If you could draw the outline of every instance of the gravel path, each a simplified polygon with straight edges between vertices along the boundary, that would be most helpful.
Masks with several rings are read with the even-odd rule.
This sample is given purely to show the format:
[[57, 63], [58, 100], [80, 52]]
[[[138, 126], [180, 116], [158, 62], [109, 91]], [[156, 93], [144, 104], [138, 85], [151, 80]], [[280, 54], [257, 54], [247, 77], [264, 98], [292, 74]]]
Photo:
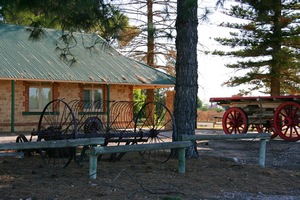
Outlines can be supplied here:
[[[221, 140], [199, 141], [198, 144], [200, 155], [205, 156], [213, 156], [231, 159], [244, 164], [258, 164], [259, 155], [260, 143], [258, 139], [246, 139], [244, 140]], [[296, 142], [291, 142], [285, 141], [279, 138], [276, 138], [267, 142], [266, 151], [266, 167], [290, 169], [300, 169], [300, 141]], [[215, 130], [198, 130], [195, 134], [224, 134], [223, 131]]]

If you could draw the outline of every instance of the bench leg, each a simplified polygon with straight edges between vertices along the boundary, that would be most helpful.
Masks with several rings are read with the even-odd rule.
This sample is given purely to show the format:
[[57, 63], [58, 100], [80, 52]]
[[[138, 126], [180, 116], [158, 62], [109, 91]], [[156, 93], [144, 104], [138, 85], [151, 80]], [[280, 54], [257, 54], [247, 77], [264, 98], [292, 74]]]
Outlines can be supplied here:
[[181, 148], [179, 149], [178, 150], [178, 172], [181, 173], [185, 173], [186, 169], [186, 165], [185, 161], [186, 163], [185, 154], [185, 148]]
[[261, 139], [260, 142], [261, 142], [260, 147], [259, 161], [259, 165], [262, 167], [265, 167], [266, 149], [266, 139]]
[[92, 179], [96, 179], [97, 175], [97, 162], [98, 156], [97, 156], [90, 154], [89, 163], [89, 178]]

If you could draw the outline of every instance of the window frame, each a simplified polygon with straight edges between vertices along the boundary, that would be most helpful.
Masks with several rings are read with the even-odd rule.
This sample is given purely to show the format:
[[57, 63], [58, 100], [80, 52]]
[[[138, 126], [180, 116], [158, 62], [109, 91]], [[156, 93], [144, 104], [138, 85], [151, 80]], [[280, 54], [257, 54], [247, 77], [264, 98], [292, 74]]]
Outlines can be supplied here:
[[[104, 100], [104, 91], [103, 86], [99, 86], [92, 85], [85, 87], [83, 89], [83, 100], [86, 101], [90, 101], [94, 102], [95, 100], [95, 91], [97, 90], [101, 90], [101, 94], [100, 101], [102, 101], [102, 105]], [[89, 107], [88, 109], [84, 108], [83, 111], [86, 112], [103, 112], [104, 110], [103, 105], [101, 107], [100, 109], [95, 108], [95, 106], [93, 103], [91, 110]], [[91, 93], [91, 99], [88, 99], [90, 100], [85, 99], [85, 91], [90, 91]]]
[[[48, 102], [53, 100], [53, 88], [51, 84], [40, 83], [36, 83], [34, 84], [29, 84], [28, 89], [28, 111], [31, 112], [42, 112], [44, 108], [47, 104]], [[30, 108], [30, 101], [31, 103], [30, 96], [30, 92], [31, 88], [37, 88], [38, 90], [38, 108]], [[45, 89], [50, 89], [50, 91], [48, 93], [50, 94], [49, 101], [45, 103], [44, 101], [43, 103], [43, 90]]]

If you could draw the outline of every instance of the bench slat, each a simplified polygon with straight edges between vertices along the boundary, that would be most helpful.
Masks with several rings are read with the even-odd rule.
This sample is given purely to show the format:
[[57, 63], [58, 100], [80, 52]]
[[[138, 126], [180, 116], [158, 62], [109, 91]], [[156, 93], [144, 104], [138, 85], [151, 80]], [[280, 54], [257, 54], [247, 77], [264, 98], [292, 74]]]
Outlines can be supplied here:
[[270, 133], [263, 133], [253, 134], [250, 133], [246, 134], [233, 134], [217, 135], [213, 134], [209, 135], [210, 134], [200, 135], [182, 135], [180, 136], [180, 140], [186, 141], [187, 140], [218, 140], [235, 139], [249, 139], [249, 138], [253, 139], [257, 138], [258, 139], [270, 139], [271, 135]]
[[115, 153], [132, 152], [142, 151], [153, 150], [182, 148], [186, 148], [191, 146], [193, 144], [189, 141], [176, 141], [174, 142], [168, 142], [152, 144], [141, 144], [131, 145], [111, 146], [104, 146], [92, 147], [90, 150], [90, 154], [94, 155], [107, 154]]
[[99, 145], [104, 144], [104, 138], [80, 138], [82, 139], [78, 139], [58, 140], [41, 141], [33, 142], [13, 143], [0, 143], [0, 150], [13, 150], [32, 149], [53, 148], [73, 147], [79, 146], [94, 145]]

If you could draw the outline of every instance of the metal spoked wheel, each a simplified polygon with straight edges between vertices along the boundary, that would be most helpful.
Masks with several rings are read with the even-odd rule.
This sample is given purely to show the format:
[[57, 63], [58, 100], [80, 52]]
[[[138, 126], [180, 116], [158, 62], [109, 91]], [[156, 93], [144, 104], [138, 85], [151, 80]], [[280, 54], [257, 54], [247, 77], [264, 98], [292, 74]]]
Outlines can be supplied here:
[[23, 134], [19, 134], [16, 139], [16, 143], [18, 143], [29, 142], [25, 135]]
[[[156, 102], [150, 102], [142, 106], [135, 119], [135, 124], [134, 131], [137, 135], [137, 137], [143, 138], [147, 138], [147, 142], [142, 142], [145, 143], [153, 144], [156, 143], [161, 143], [169, 141], [169, 142], [177, 139], [176, 127], [173, 115], [168, 108], [164, 105], [160, 103]], [[172, 150], [153, 150], [151, 151], [144, 151], [140, 153], [144, 158], [160, 162], [166, 162], [170, 158], [172, 154]]]
[[[20, 143], [29, 142], [28, 140], [24, 134], [19, 134], [16, 139], [16, 143]], [[24, 150], [19, 150], [22, 152], [26, 155], [31, 155], [32, 150], [28, 149]]]
[[237, 134], [246, 133], [248, 129], [248, 118], [244, 111], [242, 109], [235, 107], [231, 107], [233, 108], [229, 108], [224, 114], [222, 119], [222, 123], [223, 129], [226, 134]]
[[285, 102], [280, 104], [277, 108], [275, 112], [274, 119], [274, 126], [276, 131], [281, 138], [288, 141], [298, 141], [300, 138], [300, 106], [298, 103], [294, 102], [290, 101], [292, 102]]
[[[68, 104], [62, 100], [53, 100], [46, 105], [40, 117], [38, 128], [38, 141], [46, 140], [58, 140], [75, 139], [77, 136], [77, 125], [76, 120], [72, 111]], [[42, 156], [45, 161], [48, 160], [47, 162], [56, 164], [63, 165], [64, 168], [68, 166], [72, 159], [75, 158], [76, 152], [76, 147], [66, 147], [64, 148], [52, 148], [42, 150]]]

